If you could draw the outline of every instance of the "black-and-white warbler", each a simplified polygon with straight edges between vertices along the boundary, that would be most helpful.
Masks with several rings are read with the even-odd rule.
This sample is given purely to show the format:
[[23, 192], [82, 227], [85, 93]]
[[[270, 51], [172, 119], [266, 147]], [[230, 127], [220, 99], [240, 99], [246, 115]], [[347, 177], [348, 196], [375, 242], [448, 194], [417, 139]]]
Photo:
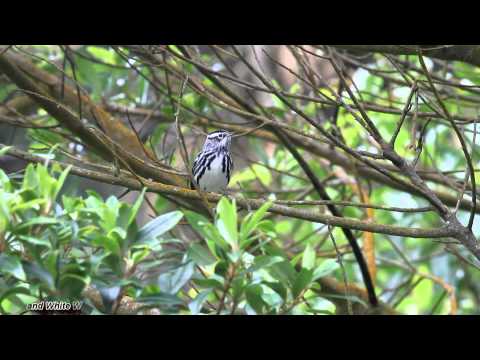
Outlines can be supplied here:
[[224, 192], [230, 180], [231, 175], [233, 171], [233, 163], [230, 150], [232, 134], [224, 130], [218, 130], [208, 134], [202, 150], [197, 156], [193, 164], [192, 171], [193, 179], [197, 187], [204, 191], [211, 192]]

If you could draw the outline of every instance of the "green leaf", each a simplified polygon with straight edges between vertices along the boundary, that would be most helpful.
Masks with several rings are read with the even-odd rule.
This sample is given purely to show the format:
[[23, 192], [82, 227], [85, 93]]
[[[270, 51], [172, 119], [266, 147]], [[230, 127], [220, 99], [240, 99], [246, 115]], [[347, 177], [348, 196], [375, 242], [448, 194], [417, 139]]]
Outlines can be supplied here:
[[165, 306], [171, 306], [180, 305], [184, 303], [176, 296], [171, 294], [165, 293], [160, 292], [160, 293], [142, 296], [136, 298], [136, 301], [143, 304], [153, 305], [160, 306], [164, 305]]
[[119, 239], [117, 240], [125, 239], [127, 235], [127, 232], [123, 229], [119, 227], [116, 227], [112, 229], [107, 233], [108, 238], [109, 237], [116, 238], [116, 240]]
[[301, 292], [309, 286], [312, 280], [313, 276], [313, 271], [308, 269], [302, 269], [298, 274], [293, 285], [292, 290], [292, 294], [294, 298], [295, 298], [300, 295]]
[[177, 46], [173, 45], [167, 45], [167, 46], [169, 49], [170, 50], [174, 52], [179, 55], [182, 55], [181, 51], [179, 50]]
[[67, 297], [77, 299], [81, 297], [81, 294], [86, 285], [87, 285], [88, 281], [83, 272], [78, 269], [73, 270], [71, 269], [66, 273], [61, 275], [59, 287], [62, 294]]
[[273, 203], [269, 201], [264, 204], [251, 215], [249, 214], [242, 222], [240, 232], [240, 237], [241, 245], [248, 240], [248, 236], [255, 230], [259, 223], [263, 218], [266, 213]]
[[163, 292], [173, 295], [177, 293], [191, 278], [194, 273], [194, 262], [190, 261], [184, 264], [175, 270], [160, 275], [157, 281], [159, 286]]
[[303, 253], [302, 262], [302, 268], [311, 269], [313, 269], [315, 265], [315, 259], [316, 255], [315, 251], [311, 245], [312, 244], [307, 244], [307, 245]]
[[271, 266], [269, 270], [270, 274], [276, 279], [283, 283], [293, 284], [297, 276], [295, 270], [291, 264], [288, 261], [284, 260], [284, 261], [276, 263], [272, 265]]
[[16, 227], [17, 230], [22, 230], [20, 229], [28, 228], [34, 225], [48, 225], [60, 223], [60, 222], [57, 218], [40, 216], [35, 218], [34, 218]]
[[231, 286], [232, 290], [232, 292], [233, 300], [238, 303], [240, 299], [240, 298], [245, 290], [245, 279], [242, 277], [236, 277], [232, 282]]
[[105, 231], [109, 231], [115, 228], [119, 216], [119, 212], [121, 205], [120, 201], [114, 196], [110, 196], [105, 203], [102, 203], [100, 207], [101, 220], [100, 223], [102, 227]]
[[255, 257], [254, 264], [247, 269], [248, 272], [252, 272], [256, 271], [260, 269], [269, 267], [277, 263], [284, 261], [285, 259], [279, 256], [260, 255], [260, 256]]
[[184, 213], [188, 221], [192, 228], [200, 234], [205, 241], [211, 253], [218, 257], [220, 257], [215, 247], [216, 243], [220, 247], [225, 250], [229, 247], [225, 240], [220, 234], [217, 228], [212, 224], [203, 216], [193, 212], [189, 211], [185, 211]]
[[278, 282], [262, 282], [276, 292], [278, 294], [279, 294], [283, 301], [286, 301], [287, 297], [287, 290], [285, 286], [282, 283]]
[[100, 261], [103, 263], [99, 266], [104, 265], [108, 267], [118, 276], [123, 276], [124, 274], [124, 267], [122, 266], [123, 262], [121, 257], [115, 253], [107, 252], [107, 255], [105, 256], [101, 254], [97, 255], [95, 260], [93, 261]]
[[186, 106], [190, 108], [194, 108], [195, 106], [196, 101], [198, 97], [195, 93], [190, 92], [183, 95], [183, 102]]
[[72, 167], [72, 165], [68, 165], [57, 180], [55, 189], [52, 195], [52, 201], [54, 201], [55, 200], [65, 181], [67, 176], [70, 171]]
[[11, 296], [14, 295], [14, 296], [20, 294], [26, 295], [30, 295], [30, 291], [26, 288], [24, 287], [19, 286], [11, 288], [10, 288], [3, 292], [0, 296], [0, 306], [3, 310], [2, 303], [3, 301], [7, 299]]
[[201, 278], [203, 279], [194, 279], [193, 281], [196, 285], [206, 288], [208, 288], [223, 289], [224, 286], [222, 282], [217, 279], [211, 278], [205, 279]]
[[39, 198], [28, 201], [19, 203], [20, 204], [14, 204], [11, 209], [12, 209], [12, 212], [15, 212], [24, 210], [33, 209], [38, 211], [39, 210], [41, 205], [45, 204], [48, 201], [45, 199]]
[[131, 257], [134, 264], [138, 264], [139, 263], [147, 257], [151, 252], [149, 248], [146, 247], [134, 252]]
[[194, 300], [191, 301], [188, 305], [189, 308], [192, 315], [196, 315], [201, 312], [200, 311], [204, 303], [207, 299], [208, 295], [213, 291], [210, 289], [208, 289], [201, 292], [196, 296]]
[[218, 260], [205, 248], [199, 244], [197, 243], [192, 243], [188, 250], [188, 256], [197, 264], [201, 266], [207, 266], [212, 264]]
[[234, 199], [232, 203], [225, 197], [222, 197], [219, 202], [217, 206], [217, 213], [219, 218], [216, 225], [218, 230], [222, 236], [227, 242], [231, 246], [232, 250], [238, 250], [238, 239], [237, 220], [237, 216], [236, 203]]
[[204, 230], [204, 225], [209, 223], [209, 221], [203, 216], [197, 213], [190, 211], [185, 211], [184, 214], [188, 222], [193, 228], [196, 231], [205, 238], [207, 235]]
[[99, 234], [92, 240], [92, 245], [104, 247], [105, 249], [118, 256], [120, 256], [121, 252], [120, 244], [119, 243], [113, 234], [110, 234], [110, 236]]
[[227, 253], [227, 256], [229, 260], [233, 263], [236, 263], [241, 259], [242, 255], [241, 251], [239, 250], [234, 250], [236, 251], [231, 251]]
[[328, 275], [339, 268], [340, 266], [336, 260], [332, 259], [328, 259], [326, 260], [325, 260], [317, 267], [313, 273], [313, 276], [312, 281], [314, 281], [320, 278]]
[[139, 230], [137, 237], [137, 242], [143, 242], [153, 238], [157, 238], [158, 236], [162, 235], [176, 226], [183, 216], [182, 211], [174, 211], [159, 216], [148, 223]]
[[124, 229], [127, 229], [130, 225], [135, 219], [142, 203], [144, 198], [145, 193], [147, 189], [145, 186], [142, 190], [142, 191], [131, 208], [130, 210], [130, 214], [126, 224], [124, 224]]
[[253, 164], [252, 166], [252, 170], [256, 176], [264, 186], [268, 186], [270, 185], [272, 181], [272, 177], [271, 173], [269, 169], [259, 164]]
[[283, 102], [277, 95], [273, 94], [271, 95], [274, 106], [280, 109], [285, 110], [285, 104]]
[[38, 186], [38, 178], [33, 164], [31, 163], [26, 167], [24, 178], [23, 176], [22, 190], [31, 189], [36, 189]]
[[301, 87], [297, 82], [295, 83], [290, 87], [289, 91], [291, 94], [295, 94], [299, 92], [301, 89]]
[[27, 262], [22, 260], [22, 264], [28, 278], [30, 279], [32, 278], [40, 280], [43, 283], [51, 290], [55, 289], [55, 284], [54, 279], [50, 273], [40, 266], [36, 264]]
[[15, 199], [14, 200], [14, 195], [6, 192], [2, 189], [0, 189], [0, 233], [4, 233], [6, 229], [10, 226], [11, 226], [12, 222], [11, 220], [12, 214], [10, 207], [10, 206]]
[[263, 289], [262, 298], [268, 305], [265, 311], [267, 315], [268, 314], [275, 314], [276, 312], [279, 308], [284, 302], [283, 298], [276, 291], [272, 289], [268, 286], [263, 285], [262, 287]]
[[95, 57], [102, 61], [102, 62], [110, 64], [115, 65], [115, 54], [113, 51], [99, 47], [95, 46], [87, 46], [87, 51]]
[[242, 183], [254, 180], [258, 178], [264, 186], [269, 186], [272, 180], [272, 176], [269, 170], [263, 166], [258, 164], [254, 164], [242, 171], [235, 174], [232, 178], [230, 182], [231, 185], [234, 185], [240, 182]]
[[308, 302], [314, 313], [334, 314], [335, 312], [335, 308], [336, 308], [335, 304], [328, 300], [317, 296], [311, 299], [308, 299]]
[[0, 254], [0, 271], [4, 273], [8, 273], [18, 279], [25, 281], [26, 279], [26, 275], [23, 268], [20, 259], [15, 256], [4, 254]]
[[11, 185], [10, 179], [5, 172], [1, 169], [0, 170], [0, 188], [4, 188], [7, 192], [11, 192], [12, 188], [12, 183]]
[[251, 285], [246, 288], [246, 298], [249, 305], [254, 309], [257, 314], [262, 314], [265, 306], [268, 305], [262, 298], [263, 290], [261, 286], [262, 285], [256, 284], [255, 285]]
[[210, 250], [214, 254], [218, 257], [222, 257], [222, 254], [225, 254], [229, 247], [229, 245], [224, 238], [220, 233], [217, 227], [210, 223], [204, 224], [204, 231], [206, 235], [204, 239], [205, 239]]
[[60, 255], [59, 257], [60, 252], [59, 250], [55, 250], [53, 251], [49, 251], [43, 263], [47, 271], [55, 278], [57, 277], [57, 270], [59, 269], [60, 259]]
[[56, 181], [49, 173], [47, 167], [37, 163], [36, 171], [39, 184], [38, 188], [36, 189], [41, 196], [50, 200], [52, 199], [52, 195], [54, 191], [53, 191], [55, 187]]
[[0, 156], [4, 156], [12, 147], [13, 149], [13, 146], [3, 146], [0, 150]]
[[17, 236], [22, 240], [33, 245], [37, 245], [44, 246], [50, 248], [52, 248], [52, 246], [49, 240], [44, 238], [40, 238], [29, 236], [21, 235]]

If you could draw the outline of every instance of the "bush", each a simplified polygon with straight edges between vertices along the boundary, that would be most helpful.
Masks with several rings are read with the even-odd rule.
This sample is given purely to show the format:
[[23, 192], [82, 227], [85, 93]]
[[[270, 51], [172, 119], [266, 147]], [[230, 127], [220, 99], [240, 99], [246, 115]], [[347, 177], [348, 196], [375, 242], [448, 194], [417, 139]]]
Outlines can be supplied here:
[[[333, 304], [319, 296], [319, 286], [315, 281], [335, 270], [338, 266], [334, 260], [326, 260], [317, 265], [313, 249], [307, 246], [303, 254], [292, 259], [274, 243], [277, 236], [273, 223], [265, 218], [270, 202], [239, 220], [235, 202], [224, 197], [218, 202], [214, 223], [196, 213], [175, 211], [160, 215], [141, 228], [137, 226], [136, 217], [145, 193], [145, 188], [132, 206], [111, 196], [105, 201], [92, 191], [86, 198], [62, 195], [60, 202], [57, 197], [70, 169], [29, 164], [21, 181], [11, 179], [0, 169], [0, 312], [8, 314], [40, 312], [39, 304], [65, 304], [64, 308], [53, 309], [87, 314], [128, 313], [152, 313], [151, 307], [158, 313], [201, 314], [224, 313], [263, 314], [299, 313], [330, 313], [335, 309]], [[185, 243], [175, 237], [172, 231], [184, 216], [201, 240]], [[82, 304], [81, 311], [71, 304]]]

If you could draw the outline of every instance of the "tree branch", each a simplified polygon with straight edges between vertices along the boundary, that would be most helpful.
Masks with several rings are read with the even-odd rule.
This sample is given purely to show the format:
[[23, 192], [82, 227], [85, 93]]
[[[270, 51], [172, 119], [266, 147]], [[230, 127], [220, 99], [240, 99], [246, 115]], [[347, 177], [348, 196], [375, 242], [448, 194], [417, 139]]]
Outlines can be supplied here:
[[[329, 225], [348, 228], [354, 230], [366, 231], [390, 235], [417, 238], [439, 238], [450, 237], [456, 233], [451, 228], [445, 227], [441, 227], [428, 229], [422, 228], [400, 227], [396, 226], [379, 224], [355, 219], [326, 215], [319, 212], [308, 211], [275, 204], [270, 208], [269, 212], [280, 215]], [[87, 169], [77, 166], [72, 166], [71, 173], [83, 177], [114, 185], [123, 186], [133, 190], [140, 191], [145, 184], [150, 192], [169, 195], [175, 195], [181, 198], [195, 200], [200, 200], [200, 196], [197, 191], [186, 188], [164, 184], [147, 179], [142, 179], [142, 182], [131, 176], [125, 171], [121, 171], [118, 177], [116, 176]], [[257, 209], [264, 205], [266, 199], [246, 199], [242, 196], [234, 196], [238, 205], [245, 209]], [[44, 163], [45, 159], [11, 147], [6, 153], [31, 162]], [[210, 202], [218, 202], [222, 196], [221, 194], [211, 193], [206, 193], [205, 196]], [[50, 163], [55, 163], [64, 168], [70, 165], [60, 161], [50, 160]], [[6, 146], [0, 143], [0, 150]]]
[[420, 48], [426, 56], [438, 59], [450, 61], [460, 61], [477, 66], [480, 66], [480, 46], [474, 45], [462, 45], [432, 46], [402, 45], [330, 45], [333, 47], [350, 51], [363, 53], [368, 52], [376, 52], [397, 55], [417, 55]]

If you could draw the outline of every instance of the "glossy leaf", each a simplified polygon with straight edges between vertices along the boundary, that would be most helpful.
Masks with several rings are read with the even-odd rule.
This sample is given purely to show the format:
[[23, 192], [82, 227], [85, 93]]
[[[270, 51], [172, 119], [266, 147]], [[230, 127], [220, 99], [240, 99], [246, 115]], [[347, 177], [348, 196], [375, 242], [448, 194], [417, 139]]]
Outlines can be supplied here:
[[219, 202], [217, 206], [217, 214], [218, 218], [217, 223], [217, 227], [219, 231], [222, 236], [231, 247], [234, 251], [238, 249], [238, 238], [237, 221], [237, 217], [236, 204], [234, 199], [231, 203], [226, 197], [222, 197]]
[[27, 280], [26, 279], [26, 275], [20, 260], [16, 256], [4, 254], [0, 254], [0, 272], [6, 273], [11, 275], [23, 281]]
[[158, 278], [157, 282], [161, 290], [166, 293], [173, 295], [177, 293], [190, 279], [194, 273], [194, 264], [191, 260], [176, 269], [165, 274], [161, 274]]
[[315, 264], [315, 258], [316, 256], [315, 251], [312, 246], [308, 244], [305, 249], [303, 253], [302, 262], [302, 267], [308, 269], [310, 269], [314, 268]]
[[247, 217], [243, 220], [240, 231], [240, 236], [243, 246], [243, 242], [247, 241], [251, 233], [258, 225], [272, 204], [271, 202], [267, 202], [264, 204], [252, 214], [247, 215]]
[[324, 260], [314, 271], [313, 274], [313, 278], [312, 280], [314, 281], [322, 277], [326, 276], [330, 274], [339, 268], [340, 266], [336, 260], [330, 259], [326, 259], [328, 260]]
[[190, 258], [197, 264], [201, 266], [207, 266], [213, 264], [213, 263], [218, 260], [210, 253], [208, 249], [197, 243], [194, 243], [189, 247], [188, 252], [189, 258]]
[[257, 284], [256, 285], [252, 285], [246, 288], [246, 298], [249, 305], [254, 309], [257, 314], [262, 314], [264, 308], [267, 304], [265, 302], [262, 297], [263, 291], [261, 285]]
[[252, 272], [256, 271], [260, 269], [269, 267], [277, 263], [284, 261], [283, 257], [277, 256], [262, 255], [255, 257], [255, 259], [253, 265], [248, 268], [248, 272]]
[[143, 242], [153, 238], [153, 239], [157, 238], [162, 235], [176, 226], [183, 216], [182, 212], [178, 211], [174, 211], [169, 213], [163, 214], [152, 220], [140, 229], [137, 236], [137, 242]]
[[190, 311], [192, 315], [196, 315], [200, 313], [202, 307], [211, 291], [212, 290], [208, 289], [201, 292], [190, 302], [188, 306]]
[[306, 289], [310, 284], [313, 278], [313, 271], [308, 269], [303, 268], [298, 274], [293, 285], [292, 290], [292, 294], [294, 298], [295, 298], [300, 295], [302, 291]]

